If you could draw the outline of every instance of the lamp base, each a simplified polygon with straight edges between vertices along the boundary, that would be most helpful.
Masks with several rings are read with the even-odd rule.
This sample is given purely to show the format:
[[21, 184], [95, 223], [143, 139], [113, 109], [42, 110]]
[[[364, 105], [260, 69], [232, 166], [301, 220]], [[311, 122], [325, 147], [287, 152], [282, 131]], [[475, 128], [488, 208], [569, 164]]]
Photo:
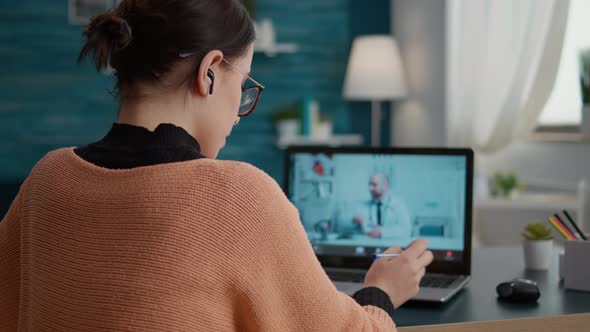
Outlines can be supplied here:
[[381, 106], [381, 101], [372, 100], [371, 103], [371, 146], [375, 147], [379, 147], [381, 144], [381, 123], [382, 119]]

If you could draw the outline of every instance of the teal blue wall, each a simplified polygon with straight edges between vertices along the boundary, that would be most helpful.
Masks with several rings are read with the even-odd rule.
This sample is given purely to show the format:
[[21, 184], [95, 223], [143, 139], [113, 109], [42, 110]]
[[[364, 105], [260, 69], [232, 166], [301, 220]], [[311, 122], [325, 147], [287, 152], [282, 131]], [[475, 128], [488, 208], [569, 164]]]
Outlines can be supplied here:
[[[76, 59], [81, 43], [81, 27], [67, 24], [67, 0], [22, 0], [18, 1], [0, 1], [0, 63], [4, 64], [0, 77], [0, 182], [19, 182], [26, 177], [32, 166], [48, 151], [65, 146], [85, 145], [102, 137], [116, 117], [117, 103], [108, 91], [113, 87], [113, 78], [95, 72], [91, 64], [76, 65]], [[252, 117], [242, 120], [219, 158], [243, 160], [254, 164], [266, 171], [282, 183], [283, 153], [275, 147], [276, 135], [270, 117], [272, 109], [292, 102], [305, 95], [315, 96], [321, 104], [321, 111], [333, 115], [336, 132], [358, 132], [370, 138], [368, 103], [349, 103], [342, 100], [341, 91], [350, 45], [353, 37], [358, 34], [390, 32], [390, 0], [306, 0], [295, 3], [287, 0], [257, 0], [257, 18], [270, 17], [275, 22], [279, 41], [298, 43], [299, 51], [295, 54], [279, 55], [273, 58], [255, 54], [252, 76], [267, 86], [256, 113]]]
[[21, 0], [17, 1], [0, 1], [0, 61], [2, 68], [0, 75], [0, 180], [23, 180], [35, 162], [48, 151], [65, 146], [77, 145], [92, 141], [101, 137], [115, 117], [116, 103], [106, 91], [112, 86], [112, 78], [97, 74], [90, 65], [76, 66], [76, 59], [81, 43], [81, 27], [67, 24], [67, 1]]
[[252, 163], [262, 168], [281, 183], [283, 178], [283, 153], [275, 147], [276, 134], [270, 115], [272, 109], [295, 101], [305, 95], [313, 96], [318, 99], [322, 113], [329, 113], [335, 121], [335, 130], [341, 132], [351, 132], [351, 114], [348, 103], [341, 98], [342, 85], [347, 62], [350, 40], [350, 1], [340, 0], [298, 1], [296, 7], [291, 0], [256, 0], [256, 19], [271, 18], [275, 24], [278, 42], [296, 43], [300, 49], [294, 54], [282, 54], [272, 58], [259, 54], [255, 55], [252, 66], [252, 76], [267, 87], [256, 111], [252, 117], [243, 119], [234, 131], [220, 157], [226, 159], [238, 159]]

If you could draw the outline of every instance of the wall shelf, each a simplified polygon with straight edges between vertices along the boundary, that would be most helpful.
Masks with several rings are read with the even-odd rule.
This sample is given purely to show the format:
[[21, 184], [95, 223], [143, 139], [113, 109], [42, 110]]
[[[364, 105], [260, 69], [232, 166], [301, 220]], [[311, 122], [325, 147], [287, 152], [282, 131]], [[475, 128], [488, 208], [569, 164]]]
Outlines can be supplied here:
[[266, 56], [273, 57], [277, 54], [282, 53], [296, 53], [298, 49], [298, 45], [291, 43], [278, 43], [280, 44], [264, 45], [255, 45], [254, 52], [264, 53]]
[[294, 43], [277, 43], [276, 38], [276, 32], [272, 20], [264, 18], [254, 23], [257, 38], [254, 43], [254, 51], [257, 52], [263, 53], [267, 56], [272, 57], [280, 53], [296, 53], [298, 50], [298, 45]]
[[337, 146], [357, 146], [363, 144], [363, 139], [362, 135], [354, 134], [347, 134], [343, 135], [333, 135], [332, 137], [325, 139], [314, 138], [302, 136], [289, 137], [287, 138], [277, 140], [277, 146], [283, 150], [289, 146], [301, 145], [306, 146], [318, 146], [320, 145], [336, 147]]
[[476, 199], [474, 202], [474, 207], [481, 209], [530, 209], [560, 211], [564, 209], [571, 210], [577, 210], [578, 206], [577, 198], [575, 194], [567, 193], [524, 193], [514, 198], [494, 198]]

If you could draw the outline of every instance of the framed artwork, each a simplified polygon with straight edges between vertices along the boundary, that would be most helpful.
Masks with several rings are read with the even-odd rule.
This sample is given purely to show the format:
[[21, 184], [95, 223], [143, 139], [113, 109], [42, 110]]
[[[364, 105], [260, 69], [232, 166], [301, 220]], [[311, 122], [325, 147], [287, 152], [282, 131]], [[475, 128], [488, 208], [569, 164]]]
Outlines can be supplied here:
[[68, 0], [68, 20], [70, 24], [83, 25], [87, 24], [91, 17], [97, 15], [106, 11], [112, 8], [116, 4], [121, 1], [113, 0]]

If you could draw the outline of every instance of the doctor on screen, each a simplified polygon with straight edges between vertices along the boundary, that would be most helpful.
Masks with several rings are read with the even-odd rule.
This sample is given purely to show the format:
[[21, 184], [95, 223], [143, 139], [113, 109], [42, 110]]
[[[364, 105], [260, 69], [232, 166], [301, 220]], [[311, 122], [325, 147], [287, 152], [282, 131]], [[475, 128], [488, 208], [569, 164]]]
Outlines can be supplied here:
[[409, 237], [411, 234], [411, 222], [409, 213], [406, 204], [393, 196], [390, 190], [389, 181], [387, 177], [382, 173], [375, 173], [370, 177], [369, 184], [369, 189], [371, 197], [369, 201], [363, 202], [361, 206], [353, 219], [353, 222], [358, 231], [368, 236], [376, 238], [393, 237]]

